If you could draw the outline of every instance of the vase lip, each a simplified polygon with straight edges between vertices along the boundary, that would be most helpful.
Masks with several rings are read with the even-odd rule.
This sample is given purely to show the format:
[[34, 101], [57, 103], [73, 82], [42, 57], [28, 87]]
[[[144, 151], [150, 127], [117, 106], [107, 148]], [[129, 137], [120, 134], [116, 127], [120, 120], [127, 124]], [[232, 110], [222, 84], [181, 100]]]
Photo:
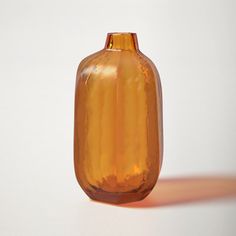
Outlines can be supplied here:
[[107, 35], [133, 35], [137, 36], [138, 35], [134, 32], [119, 32], [115, 31], [117, 32], [108, 32]]
[[139, 50], [138, 45], [137, 34], [133, 32], [110, 32], [106, 34], [108, 35], [107, 36], [105, 45], [105, 49], [108, 50], [114, 50], [118, 51], [125, 50], [133, 51], [137, 51]]

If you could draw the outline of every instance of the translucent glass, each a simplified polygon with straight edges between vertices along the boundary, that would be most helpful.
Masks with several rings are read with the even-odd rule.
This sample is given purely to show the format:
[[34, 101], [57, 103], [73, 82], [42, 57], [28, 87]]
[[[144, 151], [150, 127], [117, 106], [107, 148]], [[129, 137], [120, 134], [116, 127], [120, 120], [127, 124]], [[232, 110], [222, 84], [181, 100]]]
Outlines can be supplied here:
[[161, 168], [162, 158], [162, 105], [161, 86], [159, 76], [155, 65], [144, 55], [139, 50], [136, 34], [132, 33], [108, 33], [106, 43], [104, 49], [87, 57], [80, 63], [77, 74], [75, 100], [74, 150], [74, 157], [75, 171], [79, 184], [90, 198], [104, 202], [117, 203], [122, 203], [140, 200], [147, 196], [155, 185]]

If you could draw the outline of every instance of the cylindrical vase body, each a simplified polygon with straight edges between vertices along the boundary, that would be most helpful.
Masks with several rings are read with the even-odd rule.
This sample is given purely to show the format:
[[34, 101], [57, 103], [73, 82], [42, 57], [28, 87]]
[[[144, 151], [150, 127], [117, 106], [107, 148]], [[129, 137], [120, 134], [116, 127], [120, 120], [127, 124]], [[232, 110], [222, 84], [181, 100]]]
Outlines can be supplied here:
[[113, 203], [123, 203], [140, 200], [147, 196], [155, 185], [161, 169], [163, 148], [162, 115], [162, 97], [160, 79], [155, 65], [143, 54], [139, 50], [136, 34], [132, 33], [108, 33], [104, 49], [85, 58], [80, 64], [77, 73], [75, 99], [74, 144], [74, 160], [76, 177], [80, 185], [89, 197], [95, 200]]

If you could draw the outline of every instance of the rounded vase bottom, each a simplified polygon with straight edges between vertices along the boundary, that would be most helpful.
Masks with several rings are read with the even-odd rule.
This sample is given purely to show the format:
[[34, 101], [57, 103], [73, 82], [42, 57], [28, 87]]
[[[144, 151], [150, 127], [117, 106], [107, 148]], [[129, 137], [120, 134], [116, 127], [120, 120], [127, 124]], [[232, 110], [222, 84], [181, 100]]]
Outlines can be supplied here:
[[136, 191], [128, 192], [120, 192], [122, 193], [115, 192], [117, 193], [112, 192], [108, 192], [101, 190], [100, 190], [96, 192], [86, 191], [86, 194], [93, 200], [106, 203], [117, 204], [121, 204], [133, 202], [143, 200], [151, 191], [152, 190], [148, 190], [141, 192], [134, 192]]

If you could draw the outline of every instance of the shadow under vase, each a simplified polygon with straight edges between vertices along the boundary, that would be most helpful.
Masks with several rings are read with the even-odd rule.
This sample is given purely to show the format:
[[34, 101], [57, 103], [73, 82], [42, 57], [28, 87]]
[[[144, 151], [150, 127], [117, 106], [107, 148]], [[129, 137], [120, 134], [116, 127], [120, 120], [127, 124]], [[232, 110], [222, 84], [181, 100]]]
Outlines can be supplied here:
[[157, 183], [152, 192], [142, 201], [125, 204], [119, 205], [123, 207], [143, 208], [160, 207], [180, 204], [184, 204], [197, 202], [204, 201], [210, 201], [215, 199], [226, 198], [232, 198], [236, 197], [236, 177], [232, 176], [185, 176], [187, 177], [166, 178], [160, 179]]

